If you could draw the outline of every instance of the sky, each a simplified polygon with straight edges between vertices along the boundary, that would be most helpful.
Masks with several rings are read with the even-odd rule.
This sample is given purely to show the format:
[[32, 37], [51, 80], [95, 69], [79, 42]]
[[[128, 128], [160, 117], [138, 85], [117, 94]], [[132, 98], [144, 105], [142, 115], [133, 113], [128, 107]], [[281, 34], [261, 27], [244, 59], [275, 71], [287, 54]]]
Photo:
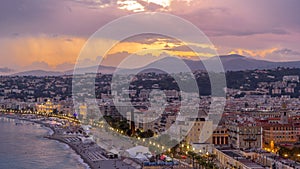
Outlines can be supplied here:
[[[239, 54], [257, 59], [273, 61], [291, 61], [300, 60], [300, 19], [299, 0], [253, 0], [249, 1], [233, 0], [0, 0], [0, 72], [5, 73], [37, 69], [61, 71], [69, 70], [73, 68], [81, 51], [89, 37], [101, 27], [121, 17], [136, 13], [155, 12], [162, 12], [178, 16], [190, 22], [200, 29], [210, 40], [215, 48], [203, 48], [203, 55], [210, 57], [208, 50], [216, 50], [220, 55]], [[141, 55], [148, 55], [152, 57], [166, 53], [184, 58], [192, 59], [194, 55], [183, 43], [167, 37], [146, 35], [148, 36], [131, 37], [119, 43], [105, 56], [107, 65], [113, 65], [113, 62], [130, 54]], [[101, 54], [97, 57], [87, 58], [81, 61], [85, 65], [94, 65]], [[159, 49], [161, 52], [140, 54], [139, 50], [152, 48]], [[102, 45], [113, 39], [99, 39]], [[200, 48], [204, 47], [196, 44], [192, 44]]]

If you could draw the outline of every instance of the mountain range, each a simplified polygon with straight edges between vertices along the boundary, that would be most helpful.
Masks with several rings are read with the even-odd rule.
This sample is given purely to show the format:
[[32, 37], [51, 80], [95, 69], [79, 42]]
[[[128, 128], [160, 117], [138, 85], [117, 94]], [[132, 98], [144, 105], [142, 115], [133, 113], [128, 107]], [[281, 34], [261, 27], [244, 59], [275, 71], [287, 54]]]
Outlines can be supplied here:
[[[181, 60], [174, 57], [167, 57], [160, 60], [153, 62], [142, 68], [134, 69], [116, 69], [115, 67], [105, 66], [95, 66], [82, 68], [78, 68], [76, 71], [77, 74], [94, 73], [96, 69], [98, 73], [110, 74], [116, 71], [124, 73], [134, 73], [143, 71], [144, 72], [163, 72], [159, 69], [169, 73], [173, 73], [184, 72], [188, 68], [193, 71], [200, 70], [206, 70], [202, 61], [198, 61], [186, 59]], [[266, 69], [271, 69], [279, 67], [300, 68], [300, 61], [280, 62], [275, 62], [262, 60], [258, 60], [253, 58], [234, 54], [236, 55], [223, 55], [219, 57], [222, 63], [225, 71], [239, 71], [243, 70]], [[12, 74], [10, 75], [17, 76], [52, 76], [69, 75], [73, 74], [74, 70], [70, 70], [62, 72], [54, 71], [36, 70], [27, 71]], [[206, 60], [205, 61], [207, 64], [204, 65], [211, 65], [218, 57], [213, 57]], [[184, 62], [186, 64], [181, 64]]]

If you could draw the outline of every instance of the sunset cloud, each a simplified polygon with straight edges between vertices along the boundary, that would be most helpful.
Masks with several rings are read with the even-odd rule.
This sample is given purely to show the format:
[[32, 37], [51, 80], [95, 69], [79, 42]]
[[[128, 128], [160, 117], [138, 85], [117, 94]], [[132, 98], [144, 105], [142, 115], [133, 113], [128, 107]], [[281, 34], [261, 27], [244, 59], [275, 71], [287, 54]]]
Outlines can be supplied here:
[[48, 69], [51, 67], [55, 67], [63, 63], [72, 63], [74, 64], [79, 53], [86, 40], [82, 38], [66, 37], [62, 36], [63, 37], [50, 37], [45, 35], [41, 35], [37, 37], [30, 37], [32, 36], [24, 37], [20, 37], [8, 39], [0, 39], [0, 54], [5, 57], [5, 64], [12, 65], [17, 65], [21, 67], [31, 66], [35, 68], [44, 68]]
[[185, 58], [190, 58], [199, 59], [199, 57], [211, 57], [216, 55], [216, 50], [212, 45], [203, 43], [204, 44], [195, 44], [188, 42], [182, 42], [178, 40], [170, 38], [162, 37], [153, 35], [151, 36], [139, 36], [127, 39], [121, 42], [116, 45], [109, 51], [105, 57], [110, 57], [115, 54], [120, 53], [137, 54], [140, 56], [146, 55], [159, 56], [163, 54], [167, 54], [171, 56], [175, 56]]
[[[218, 51], [220, 55], [231, 53], [235, 53], [262, 59], [274, 61], [299, 60], [300, 24], [298, 7], [300, 6], [300, 1], [296, 0], [254, 0], [250, 1], [230, 0], [223, 1], [203, 0], [63, 0], [40, 1], [32, 0], [23, 1], [11, 0], [2, 0], [0, 4], [0, 47], [1, 67], [21, 69], [28, 66], [33, 69], [38, 68], [44, 63], [44, 67], [51, 69], [68, 69], [77, 62], [77, 58], [87, 39], [95, 32], [108, 23], [126, 15], [143, 12], [163, 12], [173, 14], [189, 21], [205, 33], [212, 44], [218, 47]], [[182, 43], [171, 40], [153, 38], [147, 38], [134, 39], [122, 42], [111, 50], [109, 54], [116, 57], [126, 53], [141, 55], [146, 55], [150, 53], [157, 56], [164, 52], [170, 55], [192, 58], [196, 55], [210, 56], [212, 48], [201, 45], [198, 54], [190, 52]], [[89, 46], [87, 51], [78, 62], [82, 62], [82, 66], [91, 64], [106, 54], [104, 50], [111, 43], [112, 39], [98, 39], [96, 44], [101, 45]], [[170, 26], [170, 32], [178, 28]], [[137, 25], [125, 25], [133, 28]]]
[[261, 50], [257, 50], [241, 49], [236, 49], [228, 53], [229, 54], [237, 54], [247, 56], [255, 57], [255, 58], [267, 60], [272, 61], [293, 61], [299, 59], [300, 55], [300, 52], [286, 48], [277, 48], [275, 47], [273, 48]]
[[235, 54], [248, 56], [257, 57], [264, 58], [268, 55], [273, 53], [274, 52], [278, 50], [278, 48], [272, 48], [268, 49], [260, 50], [256, 50], [240, 49], [236, 49], [228, 53], [229, 54]]

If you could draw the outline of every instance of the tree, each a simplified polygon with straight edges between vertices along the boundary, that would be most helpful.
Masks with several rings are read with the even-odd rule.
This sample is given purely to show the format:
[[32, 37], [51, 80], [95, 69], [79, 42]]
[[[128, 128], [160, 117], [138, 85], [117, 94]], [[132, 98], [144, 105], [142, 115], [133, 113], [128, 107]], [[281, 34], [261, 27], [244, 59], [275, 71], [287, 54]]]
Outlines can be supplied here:
[[58, 114], [58, 111], [56, 107], [55, 110], [54, 108], [52, 113], [56, 115]]
[[149, 129], [150, 130], [144, 131], [146, 132], [141, 132], [139, 136], [142, 138], [149, 138], [153, 137], [154, 133], [153, 131]]
[[194, 169], [195, 167], [195, 163], [194, 162], [195, 158], [197, 155], [195, 152], [191, 151], [190, 152], [189, 150], [188, 155], [192, 160], [192, 165]]
[[205, 166], [206, 162], [204, 158], [202, 156], [198, 155], [195, 157], [195, 158], [198, 164], [199, 168], [201, 167], [202, 169], [202, 166]]

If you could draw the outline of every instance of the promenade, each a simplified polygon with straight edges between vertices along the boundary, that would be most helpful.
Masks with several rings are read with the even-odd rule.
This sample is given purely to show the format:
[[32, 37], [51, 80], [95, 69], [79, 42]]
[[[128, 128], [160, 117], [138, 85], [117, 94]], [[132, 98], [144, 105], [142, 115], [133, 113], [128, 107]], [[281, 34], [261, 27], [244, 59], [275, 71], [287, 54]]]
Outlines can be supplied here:
[[[130, 159], [126, 158], [116, 157], [118, 158], [111, 158], [107, 157], [108, 152], [93, 141], [89, 142], [83, 142], [82, 138], [86, 137], [81, 134], [75, 133], [77, 134], [69, 134], [70, 128], [74, 127], [66, 120], [61, 122], [61, 119], [57, 119], [57, 124], [53, 123], [54, 119], [49, 120], [49, 118], [30, 114], [7, 114], [2, 113], [0, 115], [8, 118], [12, 118], [31, 122], [39, 124], [49, 128], [53, 131], [51, 134], [44, 136], [46, 138], [56, 140], [63, 143], [67, 144], [71, 148], [79, 155], [80, 155], [84, 162], [89, 165], [90, 169], [116, 169], [114, 168], [123, 169], [131, 169], [142, 168]], [[59, 125], [58, 124], [63, 122], [63, 126]], [[64, 127], [68, 125], [70, 127]]]

